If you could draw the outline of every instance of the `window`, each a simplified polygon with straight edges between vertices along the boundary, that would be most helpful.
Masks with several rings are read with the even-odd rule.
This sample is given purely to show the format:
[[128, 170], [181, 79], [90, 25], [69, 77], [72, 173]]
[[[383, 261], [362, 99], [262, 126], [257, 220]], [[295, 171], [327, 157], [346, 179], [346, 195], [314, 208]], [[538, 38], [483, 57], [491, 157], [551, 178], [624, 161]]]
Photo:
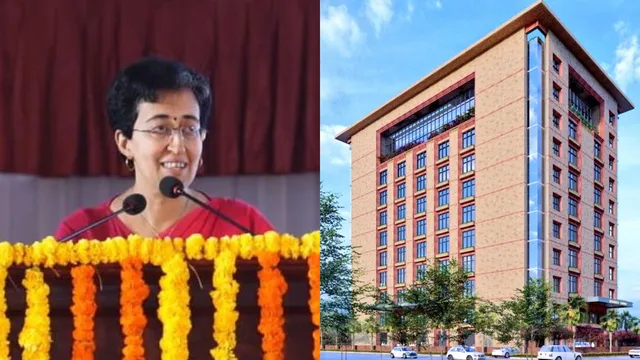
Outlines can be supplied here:
[[447, 259], [442, 259], [444, 260], [439, 260], [439, 265], [440, 269], [444, 269], [448, 268], [449, 264], [449, 260]]
[[463, 268], [465, 272], [475, 272], [475, 255], [470, 255], [466, 256], [463, 256], [462, 261], [463, 259]]
[[475, 129], [471, 129], [463, 133], [462, 140], [462, 148], [464, 149], [474, 145], [475, 143]]
[[552, 115], [552, 122], [554, 127], [559, 129], [560, 125], [560, 115], [554, 111]]
[[578, 191], [578, 175], [570, 171], [568, 174], [569, 182], [569, 189], [576, 191]]
[[613, 223], [609, 223], [609, 232], [608, 230], [609, 236], [614, 236], [614, 225]]
[[613, 201], [609, 201], [609, 206], [608, 208], [609, 214], [613, 215], [614, 214], [614, 210], [615, 204]]
[[553, 265], [560, 266], [561, 264], [561, 251], [557, 249], [553, 249]]
[[602, 274], [602, 261], [600, 258], [596, 257], [594, 259], [594, 274]]
[[601, 144], [599, 142], [595, 141], [594, 142], [594, 156], [598, 158], [601, 158]]
[[422, 213], [426, 212], [426, 197], [424, 196], [419, 198], [418, 198], [416, 202], [416, 213]]
[[387, 252], [385, 251], [383, 251], [379, 253], [379, 266], [386, 266], [387, 264]]
[[404, 161], [397, 163], [397, 177], [401, 177], [406, 175], [406, 162]]
[[595, 281], [594, 284], [594, 296], [602, 297], [602, 283], [599, 281]]
[[387, 211], [385, 210], [386, 211], [381, 211], [379, 214], [379, 226], [386, 225], [387, 223]]
[[386, 246], [387, 244], [387, 231], [383, 231], [379, 232], [379, 246]]
[[405, 241], [406, 239], [406, 227], [405, 225], [401, 225], [396, 228], [396, 241]]
[[609, 181], [609, 190], [610, 192], [614, 192], [614, 180], [610, 178]]
[[614, 144], [615, 138], [614, 136], [610, 134], [609, 137], [609, 146], [610, 148], [614, 148]]
[[555, 139], [553, 141], [553, 151], [554, 155], [560, 157], [561, 147], [561, 143], [559, 140]]
[[387, 170], [384, 170], [379, 173], [379, 185], [383, 185], [387, 184]]
[[462, 190], [463, 198], [467, 198], [475, 195], [475, 179], [472, 179], [462, 183]]
[[609, 297], [610, 299], [614, 299], [615, 297], [614, 291], [615, 290], [611, 289], [609, 291]]
[[426, 152], [422, 152], [418, 154], [416, 158], [416, 168], [419, 169], [426, 167]]
[[426, 264], [421, 264], [416, 266], [416, 276], [418, 280], [424, 280], [426, 277], [427, 268]]
[[475, 154], [471, 154], [471, 155], [464, 157], [462, 161], [462, 173], [464, 174], [475, 170]]
[[439, 168], [438, 169], [438, 182], [440, 183], [448, 180], [449, 178], [449, 165], [445, 165]]
[[416, 185], [416, 191], [420, 191], [425, 189], [426, 187], [426, 175], [424, 174], [417, 176]]
[[615, 160], [614, 158], [610, 156], [609, 159], [609, 168], [610, 170], [614, 170], [614, 166]]
[[578, 164], [578, 152], [576, 148], [572, 146], [569, 146], [568, 153], [569, 163], [577, 166]]
[[578, 260], [577, 251], [573, 249], [570, 249], [569, 252], [569, 267], [576, 268], [578, 268]]
[[416, 222], [416, 236], [421, 236], [426, 234], [426, 219], [421, 219]]
[[558, 184], [560, 184], [561, 174], [561, 170], [558, 168], [554, 167], [553, 170], [553, 181]]
[[602, 201], [601, 200], [601, 190], [597, 188], [594, 188], [594, 203], [597, 204], [601, 205]]
[[552, 63], [552, 67], [554, 71], [558, 74], [560, 74], [561, 61], [554, 55], [553, 58]]
[[449, 213], [447, 212], [443, 213], [438, 215], [438, 230], [447, 229], [449, 228]]
[[609, 250], [608, 255], [609, 253], [609, 258], [613, 259], [614, 257], [614, 245], [609, 245]]
[[438, 206], [443, 206], [449, 204], [449, 188], [438, 191]]
[[381, 287], [385, 287], [387, 283], [387, 272], [385, 271], [383, 271], [379, 273], [379, 286]]
[[475, 221], [475, 204], [473, 204], [468, 206], [463, 207], [462, 212], [462, 223], [464, 224]]
[[446, 141], [439, 144], [438, 145], [438, 159], [441, 159], [449, 156], [449, 141]]
[[554, 238], [560, 238], [560, 234], [561, 224], [557, 222], [554, 222], [552, 228], [552, 233]]
[[601, 182], [601, 167], [597, 165], [594, 164], [594, 180], [597, 181]]
[[578, 201], [575, 199], [570, 197], [568, 200], [569, 206], [569, 215], [571, 215], [577, 217], [578, 217]]
[[577, 124], [573, 121], [570, 120], [568, 124], [569, 124], [569, 137], [574, 138], [572, 139], [577, 139]]
[[577, 293], [578, 291], [578, 285], [577, 276], [575, 275], [569, 275], [569, 293]]
[[396, 249], [396, 262], [399, 263], [405, 262], [406, 258], [406, 252], [405, 246], [401, 246]]
[[555, 100], [559, 102], [560, 100], [560, 91], [561, 91], [559, 86], [555, 84], [553, 84], [553, 96], [554, 100]]
[[568, 232], [569, 242], [579, 243], [578, 242], [578, 229], [577, 225], [573, 224], [569, 224], [568, 227]]
[[600, 235], [596, 234], [594, 236], [594, 250], [596, 251], [600, 251], [602, 250], [601, 237]]
[[615, 268], [611, 267], [609, 269], [609, 280], [612, 281], [614, 280], [614, 269]]
[[449, 252], [449, 236], [443, 236], [438, 238], [438, 253], [440, 254]]
[[616, 115], [614, 113], [610, 112], [609, 115], [609, 124], [612, 126], [614, 126], [615, 122]]
[[462, 231], [462, 249], [467, 248], [474, 247], [475, 245], [475, 230], [471, 229], [473, 230]]
[[406, 218], [406, 204], [401, 204], [397, 206], [397, 220], [402, 220]]
[[379, 205], [386, 205], [387, 203], [387, 192], [388, 191], [384, 190], [379, 193]]
[[553, 292], [556, 293], [560, 293], [561, 289], [561, 279], [558, 277], [553, 277]]
[[417, 258], [421, 258], [426, 257], [426, 242], [422, 241], [424, 242], [421, 242], [417, 243], [416, 248], [416, 256]]
[[403, 182], [403, 183], [397, 185], [397, 194], [396, 198], [399, 199], [405, 198], [406, 194], [406, 183]]
[[465, 281], [464, 288], [464, 296], [468, 297], [473, 296], [473, 295], [475, 291], [475, 280], [472, 279], [470, 280]]
[[397, 270], [397, 282], [398, 284], [402, 284], [405, 283], [405, 268], [400, 268], [398, 269]]
[[553, 209], [557, 211], [561, 211], [561, 196], [556, 194], [553, 194]]

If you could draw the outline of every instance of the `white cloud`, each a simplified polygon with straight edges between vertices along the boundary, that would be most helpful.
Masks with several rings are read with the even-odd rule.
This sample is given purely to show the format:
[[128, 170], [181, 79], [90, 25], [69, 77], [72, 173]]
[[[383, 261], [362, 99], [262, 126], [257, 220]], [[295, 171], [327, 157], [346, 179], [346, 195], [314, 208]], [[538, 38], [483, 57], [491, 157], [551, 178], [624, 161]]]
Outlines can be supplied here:
[[326, 11], [321, 15], [320, 24], [321, 39], [328, 45], [335, 48], [344, 56], [349, 56], [351, 52], [350, 49], [353, 45], [360, 43], [364, 39], [364, 35], [355, 19], [349, 13], [348, 8], [344, 5], [338, 6], [328, 6]]
[[615, 51], [615, 62], [613, 70], [614, 77], [616, 81], [623, 90], [626, 90], [628, 86], [634, 82], [640, 80], [640, 46], [637, 34], [630, 34], [628, 26], [625, 22], [619, 21], [614, 26], [615, 31], [620, 35], [621, 39]]
[[384, 25], [389, 23], [393, 16], [393, 9], [392, 0], [367, 0], [366, 9], [366, 15], [367, 17], [374, 27], [377, 37], [379, 35]]
[[346, 166], [350, 165], [351, 159], [351, 153], [348, 145], [335, 139], [335, 136], [346, 129], [346, 127], [341, 125], [321, 125], [320, 134], [321, 160], [327, 161], [329, 164], [339, 166]]
[[403, 20], [409, 21], [412, 18], [415, 8], [412, 0], [409, 0], [407, 3], [406, 12], [401, 16]]

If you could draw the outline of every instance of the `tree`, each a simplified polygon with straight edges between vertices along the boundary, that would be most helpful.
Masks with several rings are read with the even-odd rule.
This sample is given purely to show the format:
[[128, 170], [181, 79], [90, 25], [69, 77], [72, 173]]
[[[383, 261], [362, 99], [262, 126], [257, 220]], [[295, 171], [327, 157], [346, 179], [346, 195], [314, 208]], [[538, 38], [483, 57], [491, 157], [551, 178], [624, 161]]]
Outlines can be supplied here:
[[450, 339], [457, 342], [463, 341], [468, 333], [459, 329], [472, 326], [473, 314], [475, 309], [476, 297], [468, 293], [466, 285], [468, 280], [469, 273], [457, 265], [454, 259], [448, 264], [440, 263], [436, 265], [430, 264], [425, 272], [408, 288], [404, 299], [413, 306], [410, 314], [420, 314], [425, 316], [430, 328], [435, 329], [443, 329], [443, 340]]
[[[571, 328], [575, 331], [575, 326], [576, 326], [584, 321], [586, 314], [587, 306], [586, 302], [584, 298], [580, 296], [570, 296], [567, 303], [560, 306], [560, 315], [565, 324]], [[576, 340], [573, 336], [573, 350], [575, 353], [575, 344]]]
[[601, 324], [604, 329], [608, 332], [609, 340], [609, 352], [612, 353], [613, 332], [618, 329], [619, 316], [616, 310], [612, 309], [607, 312], [607, 314], [601, 318]]
[[375, 336], [379, 333], [381, 329], [379, 320], [377, 319], [375, 314], [371, 313], [367, 317], [364, 322], [364, 331], [370, 336], [371, 346], [373, 347], [375, 344]]
[[473, 326], [476, 333], [482, 334], [482, 352], [486, 352], [485, 347], [485, 337], [488, 336], [493, 337], [496, 332], [496, 327], [499, 316], [499, 306], [487, 301], [480, 301], [474, 314], [473, 321]]
[[618, 322], [618, 328], [626, 330], [630, 330], [633, 326], [635, 321], [636, 321], [635, 317], [630, 314], [629, 311], [624, 311], [620, 314]]
[[321, 305], [321, 326], [325, 331], [334, 330], [336, 334], [337, 343], [342, 336], [349, 336], [349, 324], [353, 318], [366, 311], [365, 302], [372, 293], [373, 288], [372, 284], [363, 284], [359, 281], [363, 273], [358, 265], [359, 254], [349, 244], [344, 241], [344, 236], [340, 233], [344, 219], [340, 213], [341, 207], [338, 202], [339, 198], [337, 194], [323, 191], [321, 183], [320, 198], [320, 210], [321, 254], [320, 267], [321, 273], [320, 277]]

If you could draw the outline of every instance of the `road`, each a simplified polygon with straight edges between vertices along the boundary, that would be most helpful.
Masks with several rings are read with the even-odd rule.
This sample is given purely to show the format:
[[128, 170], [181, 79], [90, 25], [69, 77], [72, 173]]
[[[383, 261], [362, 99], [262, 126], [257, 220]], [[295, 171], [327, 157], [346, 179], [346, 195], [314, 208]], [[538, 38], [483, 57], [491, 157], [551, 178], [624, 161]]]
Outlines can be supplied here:
[[[320, 358], [322, 360], [371, 360], [390, 359], [389, 353], [368, 353], [338, 352], [328, 352], [322, 351]], [[616, 360], [629, 359], [629, 356], [612, 356], [610, 357], [593, 357], [583, 358], [586, 360]], [[442, 358], [438, 355], [419, 355], [417, 359], [441, 360]], [[525, 358], [511, 358], [511, 360], [525, 360]], [[496, 360], [494, 357], [486, 357], [487, 360]]]

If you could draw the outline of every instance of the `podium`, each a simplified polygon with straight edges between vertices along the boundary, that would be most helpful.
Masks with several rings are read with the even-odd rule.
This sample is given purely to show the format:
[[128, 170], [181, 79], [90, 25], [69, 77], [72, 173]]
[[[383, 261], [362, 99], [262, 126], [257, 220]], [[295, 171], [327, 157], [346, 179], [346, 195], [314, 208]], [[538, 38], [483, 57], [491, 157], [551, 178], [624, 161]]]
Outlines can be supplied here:
[[[312, 283], [307, 260], [281, 257], [277, 266], [288, 286], [282, 301], [285, 339], [284, 344], [284, 359], [314, 359], [314, 352], [317, 345], [313, 334], [318, 327], [314, 325], [310, 304]], [[97, 307], [93, 318], [95, 351], [93, 359], [123, 359], [124, 336], [120, 322], [121, 276], [122, 268], [118, 262], [91, 265], [96, 270], [94, 283], [96, 287], [95, 300]], [[216, 266], [215, 260], [195, 259], [185, 259], [189, 265], [189, 307], [191, 314], [191, 329], [188, 335], [189, 359], [212, 359], [211, 351], [216, 345], [214, 338], [214, 317], [215, 309], [211, 293], [214, 289], [213, 277]], [[237, 255], [234, 279], [240, 284], [236, 299], [236, 309], [239, 314], [235, 327], [236, 344], [234, 353], [238, 359], [258, 360], [263, 358], [262, 335], [258, 329], [261, 313], [258, 297], [260, 282], [258, 276], [261, 266], [256, 258], [244, 259]], [[47, 267], [40, 264], [39, 268], [51, 292], [48, 296], [51, 337], [50, 359], [72, 359], [74, 320], [71, 309], [73, 302], [72, 265]], [[10, 322], [9, 345], [11, 359], [22, 359], [23, 350], [18, 341], [19, 335], [23, 328], [27, 309], [26, 290], [22, 283], [26, 271], [35, 265], [17, 264], [7, 268], [8, 276], [5, 283], [6, 315]], [[147, 322], [143, 335], [145, 359], [162, 359], [160, 343], [163, 334], [163, 325], [158, 316], [160, 280], [164, 273], [159, 265], [143, 264], [143, 278], [150, 291], [143, 305]], [[78, 248], [77, 244], [69, 244], [64, 246]], [[318, 245], [319, 250], [319, 235], [316, 234]]]

